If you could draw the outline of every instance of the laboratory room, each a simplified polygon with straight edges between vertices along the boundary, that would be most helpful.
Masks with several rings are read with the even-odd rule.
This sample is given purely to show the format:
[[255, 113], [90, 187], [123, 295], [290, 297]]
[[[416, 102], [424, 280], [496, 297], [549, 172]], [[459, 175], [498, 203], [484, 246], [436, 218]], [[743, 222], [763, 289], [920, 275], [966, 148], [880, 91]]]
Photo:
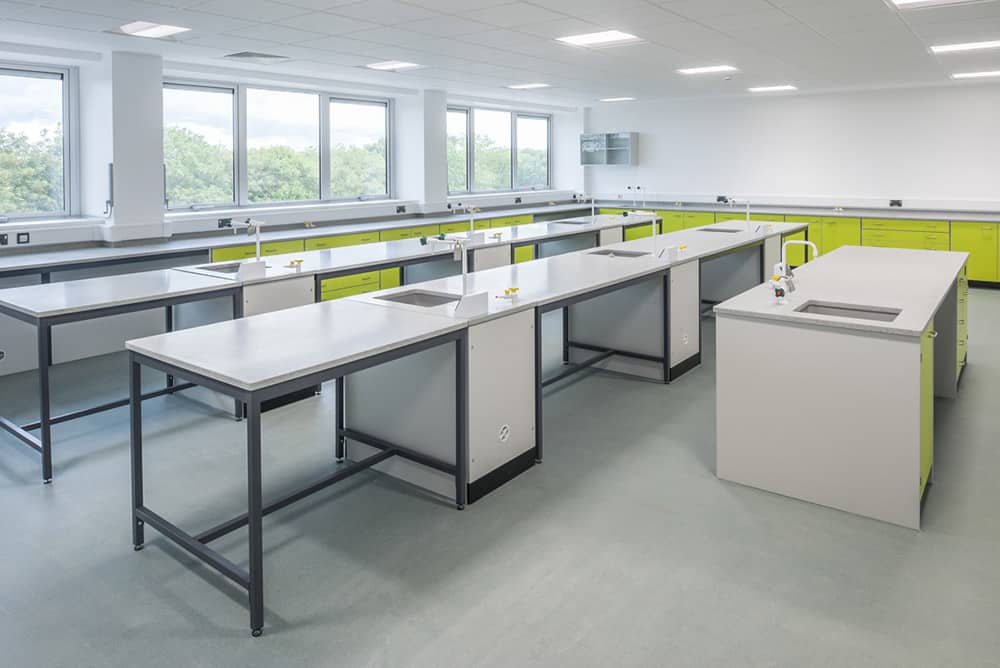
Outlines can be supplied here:
[[0, 2], [0, 665], [9, 668], [105, 666], [674, 667], [1000, 667], [1000, 410], [1000, 0], [13, 0]]

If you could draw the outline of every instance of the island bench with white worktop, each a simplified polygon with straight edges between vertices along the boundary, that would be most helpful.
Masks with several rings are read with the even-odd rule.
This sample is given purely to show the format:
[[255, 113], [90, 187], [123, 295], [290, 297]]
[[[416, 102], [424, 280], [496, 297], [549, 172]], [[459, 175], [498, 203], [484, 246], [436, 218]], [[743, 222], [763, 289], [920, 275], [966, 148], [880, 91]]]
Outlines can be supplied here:
[[845, 247], [795, 271], [795, 291], [781, 304], [767, 288], [754, 288], [717, 306], [717, 474], [721, 478], [916, 529], [920, 527], [922, 502], [934, 477], [934, 396], [954, 400], [967, 358], [968, 324], [967, 253], [855, 247]]
[[[712, 226], [733, 231], [694, 230], [478, 271], [464, 278], [457, 276], [129, 341], [133, 472], [133, 525], [135, 548], [143, 547], [145, 525], [150, 525], [249, 591], [252, 632], [257, 635], [263, 626], [261, 517], [371, 467], [452, 499], [460, 509], [542, 460], [541, 320], [544, 313], [618, 295], [623, 306], [632, 303], [625, 291], [644, 283], [669, 291], [669, 273], [752, 248], [757, 273], [747, 278], [756, 285], [765, 261], [773, 259], [782, 236], [802, 226], [778, 224], [757, 227]], [[145, 366], [224, 394], [247, 405], [248, 513], [193, 536], [144, 505], [141, 412], [141, 368]], [[336, 380], [335, 465], [316, 482], [265, 504], [261, 495], [260, 434], [262, 403], [311, 388], [326, 380]], [[244, 526], [250, 526], [250, 568], [238, 568], [206, 544]], [[670, 338], [671, 314], [661, 309], [649, 323], [649, 337], [663, 345]], [[480, 311], [458, 313], [463, 299], [485, 294]], [[666, 355], [655, 362], [664, 370], [661, 380], [670, 380]], [[694, 281], [693, 316], [698, 319], [698, 281]]]

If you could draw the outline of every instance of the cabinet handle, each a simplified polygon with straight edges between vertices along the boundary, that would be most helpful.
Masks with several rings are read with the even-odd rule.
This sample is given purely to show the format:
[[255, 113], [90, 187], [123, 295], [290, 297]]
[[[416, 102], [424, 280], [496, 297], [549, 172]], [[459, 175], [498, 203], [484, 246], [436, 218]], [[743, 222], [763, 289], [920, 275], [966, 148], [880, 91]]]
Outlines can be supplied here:
[[931, 331], [929, 334], [930, 338], [937, 338], [938, 336], [938, 332], [936, 331]]

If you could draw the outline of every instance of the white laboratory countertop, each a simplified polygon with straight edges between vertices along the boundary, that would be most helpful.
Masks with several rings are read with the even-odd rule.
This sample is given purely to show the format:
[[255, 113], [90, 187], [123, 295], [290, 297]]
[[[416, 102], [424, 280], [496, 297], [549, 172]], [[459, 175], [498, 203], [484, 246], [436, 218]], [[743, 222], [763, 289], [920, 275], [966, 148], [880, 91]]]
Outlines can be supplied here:
[[[919, 337], [933, 318], [968, 258], [968, 253], [960, 252], [845, 246], [795, 270], [795, 292], [789, 294], [786, 305], [777, 304], [772, 290], [760, 285], [716, 306], [715, 311], [720, 315], [771, 320], [795, 324], [849, 329], [882, 334]], [[899, 309], [899, 315], [891, 322], [796, 312], [798, 308], [811, 301], [851, 306]]]
[[[982, 212], [888, 208], [850, 208], [836, 209], [828, 207], [805, 207], [751, 204], [751, 213], [755, 215], [764, 214], [829, 217], [840, 218], [926, 220], [966, 222], [1000, 222], [1000, 212]], [[680, 212], [688, 211], [695, 212], [732, 213], [734, 218], [745, 217], [745, 208], [707, 203], [684, 203], [679, 205], [675, 202], [648, 202], [640, 208], [646, 210]], [[630, 203], [611, 200], [598, 200], [600, 208], [633, 208]]]
[[[451, 256], [453, 251], [445, 244], [430, 242], [422, 244], [420, 239], [395, 240], [313, 251], [305, 251], [265, 257], [268, 268], [265, 278], [248, 280], [247, 284], [339, 271], [364, 271], [373, 266], [436, 258], [442, 259]], [[482, 230], [475, 234], [484, 234], [484, 241], [469, 244], [468, 249], [473, 250], [500, 245], [534, 243], [590, 233], [625, 225], [651, 223], [655, 217], [650, 215], [633, 215], [627, 216], [599, 215], [573, 219], [579, 223], [551, 222]], [[203, 273], [204, 264], [177, 268], [179, 271]], [[302, 260], [300, 269], [295, 270], [290, 263], [294, 260]], [[468, 233], [454, 233], [445, 236], [451, 238], [463, 236]], [[236, 280], [236, 275], [228, 275], [229, 280]]]
[[381, 308], [346, 300], [325, 302], [128, 341], [125, 346], [130, 350], [241, 389], [253, 391], [396, 349], [465, 328], [465, 321], [394, 309]]
[[194, 294], [234, 288], [232, 281], [167, 269], [135, 273], [124, 276], [109, 276], [11, 288], [0, 290], [0, 303], [9, 308], [34, 317], [48, 317]]
[[[83, 263], [115, 262], [138, 258], [154, 258], [160, 255], [192, 253], [225, 247], [252, 244], [255, 238], [241, 229], [235, 234], [223, 232], [215, 235], [159, 240], [124, 246], [98, 246], [5, 253], [0, 250], [0, 276], [5, 271], [27, 271]], [[262, 243], [313, 238], [373, 231], [377, 232], [400, 228], [458, 222], [467, 219], [467, 215], [451, 214], [419, 218], [408, 215], [395, 219], [310, 227], [300, 226], [269, 231], [265, 228], [261, 234]], [[521, 215], [536, 215], [585, 210], [589, 204], [564, 204], [480, 212], [476, 217], [483, 219]], [[255, 216], [266, 217], [266, 212], [253, 212]]]
[[[468, 274], [468, 293], [488, 292], [488, 312], [468, 319], [472, 322], [484, 321], [520, 310], [541, 306], [663, 271], [673, 265], [683, 264], [754, 243], [771, 236], [792, 233], [805, 228], [805, 224], [755, 224], [751, 233], [742, 228], [738, 233], [704, 232], [697, 228], [626, 242], [554, 256], [530, 262], [505, 266]], [[455, 317], [456, 302], [432, 307], [422, 307], [387, 301], [382, 297], [419, 290], [458, 296], [463, 292], [463, 277], [459, 275], [350, 297], [351, 300], [411, 311]], [[650, 255], [632, 258], [595, 255], [594, 251], [616, 249], [646, 252]], [[689, 245], [675, 262], [668, 262], [665, 253], [659, 257], [652, 253], [673, 245]], [[507, 288], [518, 288], [517, 297], [513, 299], [502, 298]], [[719, 223], [706, 228], [735, 229], [731, 223]]]

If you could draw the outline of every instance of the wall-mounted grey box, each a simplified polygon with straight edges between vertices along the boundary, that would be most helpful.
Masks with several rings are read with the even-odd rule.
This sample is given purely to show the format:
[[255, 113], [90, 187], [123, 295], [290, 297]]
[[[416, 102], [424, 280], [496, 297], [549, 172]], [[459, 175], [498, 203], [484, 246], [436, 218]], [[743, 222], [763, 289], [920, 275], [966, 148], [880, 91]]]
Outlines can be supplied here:
[[587, 166], [604, 165], [638, 165], [638, 132], [619, 132], [617, 133], [595, 133], [581, 134], [580, 143], [580, 157], [581, 165]]

